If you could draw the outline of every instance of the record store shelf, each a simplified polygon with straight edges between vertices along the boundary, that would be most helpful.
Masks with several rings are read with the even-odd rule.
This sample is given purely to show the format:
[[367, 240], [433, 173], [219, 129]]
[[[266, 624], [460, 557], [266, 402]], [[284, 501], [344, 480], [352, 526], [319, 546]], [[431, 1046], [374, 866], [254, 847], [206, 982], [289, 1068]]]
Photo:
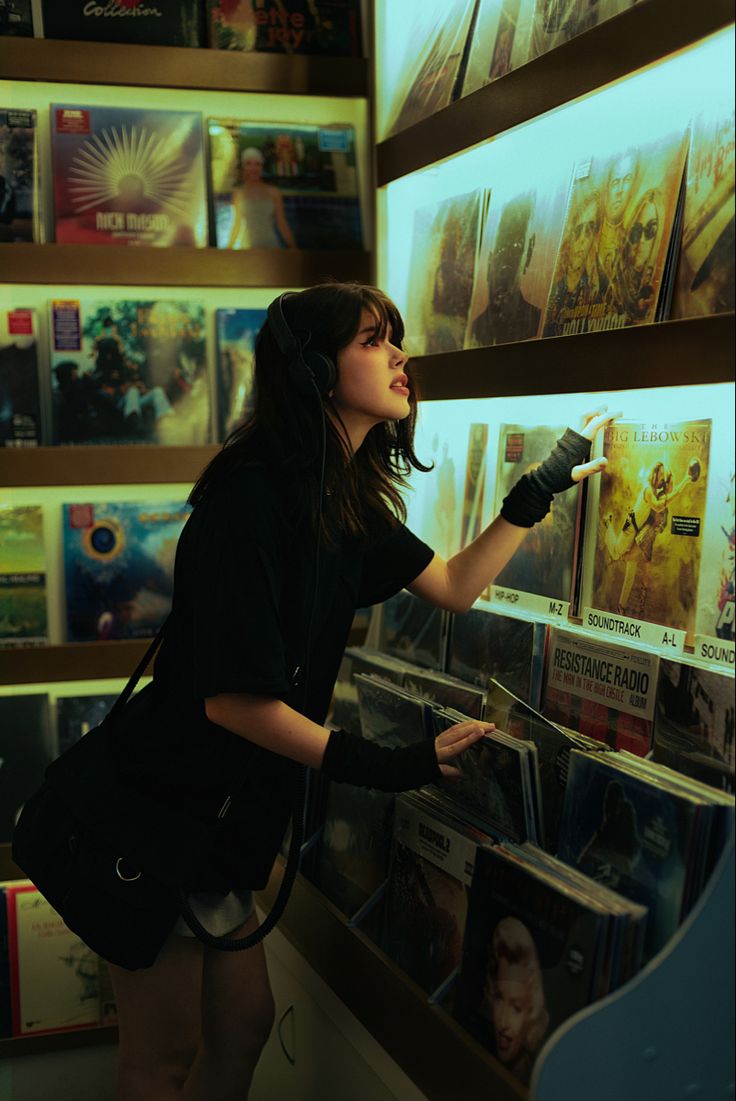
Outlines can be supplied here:
[[367, 96], [368, 66], [366, 58], [301, 56], [193, 48], [22, 38], [0, 38], [0, 79], [73, 83], [197, 89], [206, 90], [348, 97]]
[[[435, 1005], [430, 1005], [426, 993], [403, 974], [389, 958], [358, 928], [351, 927], [345, 918], [303, 875], [298, 876], [279, 927], [289, 940], [430, 1101], [490, 1101], [526, 1101], [529, 1093], [496, 1059], [462, 1029], [447, 1012]], [[267, 888], [256, 897], [263, 911], [271, 910], [283, 872], [283, 863], [279, 859]]]
[[554, 337], [417, 357], [410, 361], [419, 399], [427, 400], [496, 397], [589, 392], [729, 382], [734, 380], [733, 330], [734, 315], [730, 313], [563, 337]]
[[0, 486], [32, 486], [122, 484], [194, 483], [200, 472], [219, 449], [219, 445], [180, 447], [135, 446], [79, 446], [62, 447], [12, 448], [0, 449]]
[[691, 44], [733, 22], [733, 0], [640, 0], [635, 6], [607, 20], [389, 138], [377, 145], [377, 186], [382, 187], [393, 180], [434, 163], [584, 95]]
[[242, 250], [183, 247], [166, 248], [63, 244], [2, 243], [0, 247], [0, 282], [39, 284], [87, 284], [210, 287], [304, 287], [328, 279], [364, 282], [370, 281], [371, 255], [363, 251], [284, 249], [254, 249]]

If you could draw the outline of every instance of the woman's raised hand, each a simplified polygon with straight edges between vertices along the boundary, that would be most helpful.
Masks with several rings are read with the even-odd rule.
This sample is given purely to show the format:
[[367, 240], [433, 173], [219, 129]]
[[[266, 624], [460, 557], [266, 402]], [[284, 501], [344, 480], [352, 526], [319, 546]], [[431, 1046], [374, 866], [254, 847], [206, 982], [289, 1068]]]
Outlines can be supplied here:
[[467, 720], [449, 728], [438, 736], [435, 740], [435, 746], [439, 768], [444, 778], [459, 779], [462, 775], [461, 770], [447, 763], [467, 750], [485, 734], [495, 730], [495, 724], [483, 722], [479, 720]]
[[[585, 414], [583, 427], [580, 432], [581, 435], [593, 442], [600, 429], [605, 427], [622, 416], [622, 412], [608, 413], [606, 405], [596, 412]], [[575, 483], [580, 482], [591, 475], [598, 473], [605, 469], [609, 461], [604, 457], [600, 457], [572, 467], [570, 477]]]

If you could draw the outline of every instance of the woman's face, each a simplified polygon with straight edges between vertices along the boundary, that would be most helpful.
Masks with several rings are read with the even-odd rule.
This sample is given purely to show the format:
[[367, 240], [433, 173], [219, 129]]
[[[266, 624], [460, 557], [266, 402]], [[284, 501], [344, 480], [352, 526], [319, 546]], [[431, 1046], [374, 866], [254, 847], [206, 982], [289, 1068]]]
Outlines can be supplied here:
[[530, 1009], [529, 980], [529, 967], [521, 964], [513, 964], [501, 958], [498, 964], [497, 975], [491, 986], [492, 1010], [496, 1052], [500, 1061], [506, 1064], [514, 1064], [525, 1050]]
[[363, 309], [358, 331], [352, 341], [337, 353], [338, 382], [332, 394], [333, 403], [348, 428], [354, 448], [360, 445], [368, 430], [380, 421], [404, 419], [410, 413], [408, 381], [404, 369], [409, 357], [392, 343], [390, 326], [383, 338], [375, 335], [376, 319], [370, 311]]
[[260, 180], [262, 176], [263, 164], [259, 158], [251, 157], [247, 157], [242, 159], [242, 169], [243, 177], [246, 182], [251, 182]]

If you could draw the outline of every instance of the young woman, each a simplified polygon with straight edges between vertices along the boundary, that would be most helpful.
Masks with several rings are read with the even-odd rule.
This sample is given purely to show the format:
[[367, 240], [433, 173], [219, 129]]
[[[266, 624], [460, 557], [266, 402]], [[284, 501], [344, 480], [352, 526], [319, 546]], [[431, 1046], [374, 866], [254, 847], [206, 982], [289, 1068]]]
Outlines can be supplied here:
[[[425, 471], [412, 446], [416, 410], [399, 312], [383, 293], [372, 287], [332, 282], [275, 300], [255, 345], [255, 410], [204, 471], [190, 495], [194, 507], [178, 544], [172, 614], [154, 670], [155, 694], [167, 719], [155, 740], [129, 741], [130, 772], [182, 799], [233, 796], [225, 824], [233, 841], [232, 890], [227, 896], [191, 896], [192, 908], [211, 932], [241, 937], [256, 928], [250, 892], [265, 885], [288, 823], [294, 795], [296, 762], [322, 771], [329, 780], [399, 791], [458, 775], [451, 761], [481, 737], [490, 724], [465, 721], [429, 743], [392, 751], [322, 726], [355, 609], [383, 601], [405, 587], [437, 606], [458, 612], [469, 608], [517, 548], [529, 527], [547, 512], [553, 495], [603, 466], [589, 461], [590, 441], [607, 416], [591, 417], [582, 435], [569, 431], [548, 460], [506, 499], [504, 514], [463, 551], [445, 562], [405, 527], [400, 488], [411, 467]], [[120, 1022], [120, 1101], [227, 1101], [243, 1098], [273, 1021], [274, 1009], [262, 947], [229, 954], [204, 946], [180, 923], [171, 932], [152, 967], [132, 972], [111, 966]], [[256, 768], [260, 793], [239, 806], [236, 780]]]

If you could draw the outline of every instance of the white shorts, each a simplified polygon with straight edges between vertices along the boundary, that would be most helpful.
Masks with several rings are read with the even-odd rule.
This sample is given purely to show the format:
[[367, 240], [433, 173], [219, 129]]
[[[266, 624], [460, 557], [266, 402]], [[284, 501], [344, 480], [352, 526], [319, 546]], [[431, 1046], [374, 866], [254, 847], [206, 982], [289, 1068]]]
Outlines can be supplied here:
[[[236, 890], [224, 896], [216, 892], [197, 893], [189, 896], [189, 903], [194, 914], [207, 931], [216, 936], [226, 936], [243, 924], [251, 917], [254, 911], [252, 892], [248, 890]], [[171, 932], [176, 935], [195, 937], [182, 915]]]

